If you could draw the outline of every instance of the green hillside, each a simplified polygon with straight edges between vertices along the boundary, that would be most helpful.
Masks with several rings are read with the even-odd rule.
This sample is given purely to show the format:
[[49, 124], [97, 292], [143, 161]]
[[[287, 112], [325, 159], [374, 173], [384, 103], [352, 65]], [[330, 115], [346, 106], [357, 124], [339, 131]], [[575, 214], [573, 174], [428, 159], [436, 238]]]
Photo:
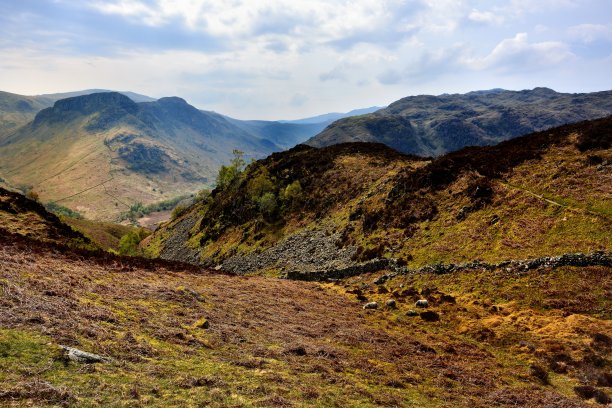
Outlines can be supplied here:
[[496, 146], [467, 148], [432, 160], [403, 155], [382, 145], [370, 144], [345, 144], [319, 149], [303, 146], [268, 157], [251, 165], [226, 188], [213, 190], [210, 200], [195, 205], [183, 216], [155, 232], [148, 247], [151, 254], [173, 259], [216, 265], [235, 272], [276, 274], [293, 270], [321, 270], [347, 267], [375, 258], [392, 258], [413, 267], [442, 262], [495, 261], [610, 248], [611, 207], [610, 140], [612, 117], [561, 127], [515, 139]]

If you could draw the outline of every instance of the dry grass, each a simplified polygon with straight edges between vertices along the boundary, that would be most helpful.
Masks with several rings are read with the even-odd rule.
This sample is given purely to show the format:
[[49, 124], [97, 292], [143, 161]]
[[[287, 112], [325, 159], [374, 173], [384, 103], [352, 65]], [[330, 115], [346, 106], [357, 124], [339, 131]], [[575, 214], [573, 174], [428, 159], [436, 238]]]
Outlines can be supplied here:
[[[566, 392], [556, 374], [552, 374], [551, 387], [528, 375], [533, 356], [473, 335], [472, 327], [462, 334], [458, 327], [460, 318], [474, 323], [493, 315], [460, 294], [444, 290], [457, 296], [456, 303], [441, 294], [442, 289], [427, 292], [442, 320], [430, 323], [404, 315], [417, 293], [409, 290], [417, 281], [401, 281], [405, 285], [398, 293], [399, 279], [387, 284], [399, 301], [399, 309], [364, 311], [352, 293], [345, 296], [346, 290], [369, 282], [356, 280], [326, 288], [318, 284], [252, 277], [240, 277], [214, 274], [193, 268], [184, 271], [180, 265], [126, 259], [99, 254], [63, 252], [56, 247], [4, 239], [0, 251], [0, 352], [4, 357], [0, 362], [1, 403], [45, 405], [61, 403], [78, 406], [140, 405], [153, 406], [431, 406], [466, 407], [517, 404], [524, 406], [579, 406], [578, 397]], [[84, 366], [66, 362], [57, 349], [60, 343], [114, 358], [114, 363]], [[368, 287], [363, 290], [367, 297], [382, 301], [392, 295]], [[590, 308], [570, 331], [589, 330]], [[574, 373], [567, 378], [571, 386], [577, 385]], [[487, 299], [484, 293], [474, 292], [478, 299]], [[464, 284], [451, 280], [447, 285]]]

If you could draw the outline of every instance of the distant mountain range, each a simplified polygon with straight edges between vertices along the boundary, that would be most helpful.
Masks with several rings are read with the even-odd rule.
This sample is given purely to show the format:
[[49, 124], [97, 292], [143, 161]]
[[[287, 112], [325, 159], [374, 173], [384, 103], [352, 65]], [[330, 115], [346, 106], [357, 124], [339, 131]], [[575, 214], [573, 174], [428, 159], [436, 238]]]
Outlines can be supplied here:
[[73, 208], [92, 218], [111, 219], [136, 202], [148, 203], [197, 190], [211, 185], [220, 165], [229, 161], [234, 149], [242, 150], [247, 157], [262, 157], [281, 148], [266, 139], [257, 138], [236, 126], [221, 115], [200, 111], [179, 98], [162, 98], [153, 102], [135, 102], [123, 94], [111, 92], [85, 95], [63, 99], [37, 113], [34, 120], [0, 139], [0, 177], [7, 179], [11, 184], [31, 187], [38, 192], [43, 200], [61, 200], [60, 204]]
[[245, 158], [261, 158], [273, 152], [293, 147], [321, 131], [329, 123], [286, 123], [270, 121], [242, 121], [208, 111], [199, 110], [178, 97], [156, 99], [130, 92], [106, 92], [102, 90], [87, 90], [60, 94], [28, 96], [0, 92], [0, 183], [26, 189], [34, 189], [44, 202], [59, 200], [61, 204], [77, 210], [92, 218], [111, 220], [137, 202], [150, 203], [213, 186], [219, 166], [230, 161], [234, 149], [244, 152]]
[[316, 147], [354, 141], [380, 142], [401, 152], [433, 157], [471, 145], [490, 145], [535, 131], [567, 123], [604, 116], [612, 113], [612, 91], [583, 94], [562, 94], [546, 88], [522, 91], [488, 90], [459, 95], [419, 96], [404, 98], [383, 109], [375, 107], [290, 121], [237, 120], [214, 112], [199, 110], [178, 97], [156, 99], [131, 92], [107, 92], [97, 89], [57, 94], [26, 96], [0, 92], [0, 185], [35, 189], [43, 201], [55, 201], [96, 219], [111, 220], [137, 202], [148, 204], [213, 186], [219, 167], [230, 160], [234, 149], [243, 151], [247, 159], [258, 159], [305, 142]]
[[347, 142], [376, 142], [385, 144], [401, 152], [426, 156], [437, 156], [469, 146], [491, 145], [533, 132], [569, 123], [602, 117], [612, 113], [612, 91], [575, 94], [559, 93], [547, 88], [536, 88], [532, 90], [512, 91], [498, 89], [472, 92], [465, 94], [422, 95], [403, 98], [376, 112], [337, 120], [318, 135], [308, 140], [306, 144], [316, 147], [320, 147]]
[[[50, 107], [57, 101], [61, 99], [98, 93], [111, 92], [107, 90], [97, 89], [89, 89], [80, 91], [51, 94], [45, 94], [33, 96], [26, 96], [0, 91], [0, 138], [5, 134], [31, 121], [40, 110]], [[151, 102], [156, 100], [147, 96], [138, 94], [133, 92], [126, 91], [121, 93], [136, 102]]]
[[357, 109], [344, 113], [340, 113], [336, 112], [319, 115], [312, 117], [302, 119], [294, 120], [284, 120], [278, 121], [282, 123], [304, 124], [308, 124], [331, 123], [339, 119], [371, 113], [379, 110], [384, 108], [383, 107], [368, 107], [370, 108]]

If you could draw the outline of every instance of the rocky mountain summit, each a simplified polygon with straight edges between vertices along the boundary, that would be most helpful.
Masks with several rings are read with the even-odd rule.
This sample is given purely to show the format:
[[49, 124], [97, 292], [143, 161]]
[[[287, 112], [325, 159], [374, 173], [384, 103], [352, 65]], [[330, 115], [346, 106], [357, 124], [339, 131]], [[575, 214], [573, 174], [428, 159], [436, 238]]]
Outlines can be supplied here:
[[373, 142], [385, 144], [401, 152], [426, 156], [437, 156], [469, 146], [493, 145], [502, 141], [565, 124], [612, 115], [612, 91], [576, 94], [559, 93], [547, 88], [534, 88], [533, 90], [509, 91], [499, 89], [488, 91], [477, 91], [464, 94], [422, 95], [403, 98], [374, 113], [338, 120], [305, 143], [315, 147], [322, 147], [345, 142]]

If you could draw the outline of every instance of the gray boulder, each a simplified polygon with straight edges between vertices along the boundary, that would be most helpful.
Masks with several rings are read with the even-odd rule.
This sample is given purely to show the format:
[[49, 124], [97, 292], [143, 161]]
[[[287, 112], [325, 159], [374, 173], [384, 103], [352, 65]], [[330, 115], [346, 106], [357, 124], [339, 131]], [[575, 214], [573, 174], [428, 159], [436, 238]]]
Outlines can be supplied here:
[[428, 301], [425, 299], [419, 299], [415, 304], [416, 307], [423, 308], [427, 308], [429, 305]]

